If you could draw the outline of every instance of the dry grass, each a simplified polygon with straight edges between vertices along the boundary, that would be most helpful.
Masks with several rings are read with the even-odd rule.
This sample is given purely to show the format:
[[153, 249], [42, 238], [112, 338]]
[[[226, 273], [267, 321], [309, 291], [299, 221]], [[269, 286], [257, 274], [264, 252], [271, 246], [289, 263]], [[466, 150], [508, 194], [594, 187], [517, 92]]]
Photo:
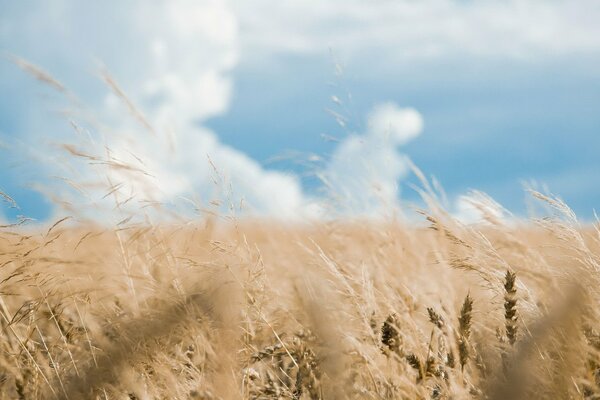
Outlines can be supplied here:
[[598, 238], [594, 231], [573, 228], [565, 232], [563, 223], [544, 221], [544, 228], [493, 226], [465, 227], [445, 216], [432, 216], [436, 230], [396, 224], [377, 225], [329, 223], [294, 227], [257, 222], [227, 226], [132, 225], [120, 230], [60, 223], [43, 233], [4, 229], [0, 235], [1, 390], [3, 398], [220, 398], [224, 399], [417, 398], [597, 398], [600, 394], [596, 305], [598, 301]]
[[[141, 161], [129, 164], [113, 156], [108, 146], [97, 149], [66, 144], [63, 149], [86, 165], [118, 173], [119, 180], [106, 179], [101, 187], [65, 178], [71, 187], [93, 199], [115, 198], [114, 214], [122, 215], [114, 225], [94, 226], [77, 217], [59, 219], [45, 229], [28, 227], [26, 223], [0, 226], [0, 397], [7, 399], [414, 399], [600, 399], [600, 322], [597, 305], [600, 301], [600, 231], [580, 226], [571, 210], [558, 199], [533, 193], [555, 211], [554, 217], [507, 226], [481, 204], [487, 223], [479, 226], [464, 226], [442, 210], [423, 175], [415, 169], [425, 188], [421, 192], [430, 210], [422, 212], [424, 225], [415, 224], [336, 221], [294, 226], [258, 221], [206, 218], [196, 224], [189, 219], [165, 218], [171, 222], [152, 223], [145, 211], [158, 202], [127, 193], [125, 180], [148, 175]], [[155, 131], [109, 75], [103, 77], [125, 103], [132, 116], [148, 130]], [[67, 89], [40, 69], [18, 60], [20, 66], [61, 93]], [[71, 213], [77, 207], [58, 198], [57, 205]], [[17, 207], [10, 195], [0, 192], [6, 205]], [[130, 215], [134, 197], [142, 212]]]

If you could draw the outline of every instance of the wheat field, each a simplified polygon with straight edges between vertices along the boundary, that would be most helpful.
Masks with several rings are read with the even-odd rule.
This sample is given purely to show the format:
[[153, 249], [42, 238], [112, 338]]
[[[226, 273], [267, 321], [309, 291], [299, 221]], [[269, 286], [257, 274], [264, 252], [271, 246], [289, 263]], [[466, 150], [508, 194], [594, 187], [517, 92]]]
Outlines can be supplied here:
[[210, 217], [200, 222], [124, 224], [114, 229], [60, 219], [46, 229], [5, 226], [0, 233], [1, 394], [5, 399], [159, 399], [567, 399], [600, 397], [600, 328], [597, 315], [599, 294], [599, 232], [592, 226], [580, 226], [561, 200], [534, 193], [557, 211], [553, 217], [507, 225], [489, 216], [484, 224], [464, 225], [439, 208], [423, 211], [422, 223], [346, 221], [332, 221], [300, 225], [244, 220], [218, 223]]

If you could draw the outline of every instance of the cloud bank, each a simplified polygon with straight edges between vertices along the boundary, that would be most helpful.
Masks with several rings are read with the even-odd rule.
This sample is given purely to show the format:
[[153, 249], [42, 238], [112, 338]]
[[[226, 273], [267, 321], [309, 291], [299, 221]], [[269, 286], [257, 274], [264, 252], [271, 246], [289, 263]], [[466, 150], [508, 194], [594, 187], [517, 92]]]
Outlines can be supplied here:
[[[72, 154], [85, 154], [84, 159], [96, 169], [87, 174], [76, 168], [77, 181], [92, 180], [100, 169], [108, 173], [109, 188], [113, 195], [122, 198], [132, 195], [145, 201], [172, 202], [183, 197], [193, 198], [199, 207], [289, 218], [301, 217], [304, 213], [305, 201], [298, 178], [281, 172], [268, 170], [242, 152], [221, 143], [216, 134], [203, 126], [204, 120], [227, 111], [231, 100], [232, 80], [231, 74], [239, 59], [239, 31], [237, 19], [227, 2], [210, 0], [196, 1], [189, 0], [110, 2], [113, 7], [85, 4], [64, 0], [55, 2], [41, 2], [35, 12], [25, 13], [24, 6], [13, 5], [12, 15], [23, 14], [18, 25], [7, 17], [1, 18], [2, 43], [9, 43], [9, 38], [20, 37], [12, 47], [29, 49], [26, 56], [36, 63], [57, 70], [59, 77], [67, 75], [66, 84], [78, 93], [83, 92], [83, 101], [91, 103], [103, 125], [88, 122], [90, 136], [83, 135], [69, 148]], [[98, 104], [98, 91], [77, 85], [90, 68], [85, 57], [98, 59], [112, 75], [105, 78], [112, 89]], [[62, 192], [69, 204], [82, 200], [77, 192]], [[54, 157], [49, 159], [50, 175], [65, 172], [53, 170]], [[33, 133], [29, 139], [38, 140], [46, 133]], [[72, 141], [70, 135], [63, 135], [52, 139]], [[75, 71], [76, 80], [68, 76], [67, 71]], [[42, 37], [46, 38], [43, 44], [36, 42]], [[104, 193], [91, 193], [96, 198]], [[136, 104], [142, 112], [132, 107]]]
[[[133, 194], [152, 201], [169, 202], [186, 197], [225, 210], [289, 218], [314, 215], [320, 200], [306, 195], [297, 176], [267, 169], [244, 153], [220, 142], [217, 133], [205, 127], [207, 119], [226, 113], [231, 105], [233, 74], [241, 59], [267, 61], [278, 54], [324, 54], [330, 47], [357, 62], [378, 53], [377, 62], [394, 66], [397, 61], [473, 55], [485, 57], [526, 57], [600, 53], [600, 4], [594, 1], [570, 2], [529, 0], [472, 2], [445, 0], [379, 0], [374, 3], [357, 0], [333, 0], [325, 2], [312, 0], [233, 2], [210, 0], [178, 0], [84, 3], [73, 0], [37, 1], [34, 5], [0, 0], [0, 42], [4, 51], [21, 55], [53, 72], [97, 112], [102, 123], [88, 123], [91, 139], [83, 134], [77, 149], [99, 147], [101, 162], [132, 166], [137, 172], [124, 168], [110, 169], [110, 184], [124, 199]], [[398, 149], [421, 133], [424, 123], [418, 111], [387, 103], [375, 107], [369, 117], [365, 132], [351, 134], [340, 143], [321, 173], [337, 206], [349, 213], [368, 213], [398, 205], [400, 191], [397, 184], [408, 173], [407, 160]], [[144, 112], [143, 124], [118, 91], [88, 83], [90, 72], [106, 67], [128, 97]], [[23, 117], [20, 130], [7, 133], [16, 137], [28, 134], [31, 144], [50, 134], [39, 129], [46, 124]], [[10, 86], [11, 75], [0, 78], [5, 86]], [[71, 140], [69, 135], [56, 135], [56, 141]], [[58, 171], [48, 170], [49, 175], [58, 175]]]
[[330, 47], [352, 58], [353, 62], [361, 62], [366, 52], [376, 52], [378, 62], [387, 63], [401, 59], [414, 61], [423, 58], [471, 55], [490, 57], [506, 57], [531, 58], [546, 56], [598, 53], [600, 49], [600, 3], [593, 0], [585, 0], [574, 2], [550, 0], [501, 0], [479, 1], [439, 0], [381, 0], [373, 1], [351, 0], [292, 0], [284, 2], [275, 2], [268, 0], [257, 0], [252, 2], [237, 2], [234, 6], [240, 18], [240, 25], [245, 34], [241, 40], [248, 56], [258, 54], [262, 57], [282, 52], [323, 54]]
[[[80, 134], [74, 142], [69, 136], [57, 137], [73, 144], [68, 147], [72, 155], [85, 155], [86, 168], [75, 167], [71, 182], [101, 179], [81, 196], [81, 189], [60, 192], [62, 199], [72, 206], [83, 204], [91, 198], [111, 208], [115, 200], [134, 208], [142, 202], [178, 203], [185, 197], [200, 209], [211, 209], [221, 213], [246, 214], [290, 219], [323, 216], [324, 204], [330, 203], [331, 198], [313, 198], [305, 194], [297, 176], [267, 169], [240, 151], [221, 143], [216, 133], [202, 125], [209, 118], [228, 111], [233, 83], [232, 73], [240, 57], [240, 21], [245, 17], [224, 2], [180, 0], [148, 3], [140, 1], [115, 4], [115, 10], [102, 7], [89, 9], [74, 1], [63, 0], [56, 5], [41, 4], [42, 9], [25, 17], [24, 28], [3, 19], [4, 33], [8, 35], [19, 33], [25, 36], [21, 45], [32, 50], [31, 59], [42, 65], [48, 64], [61, 71], [86, 70], [80, 58], [65, 53], [66, 49], [76, 54], [90, 54], [97, 58], [112, 75], [105, 75], [105, 96], [95, 104], [97, 92], [93, 91], [82, 99], [97, 105], [95, 111], [103, 124], [88, 123], [89, 135]], [[407, 174], [406, 159], [396, 149], [420, 134], [423, 124], [420, 114], [412, 109], [403, 109], [390, 102], [374, 108], [368, 119], [366, 133], [349, 135], [339, 146], [321, 174], [328, 183], [336, 209], [358, 214], [369, 213], [396, 206], [399, 194], [398, 181]], [[56, 53], [31, 45], [41, 34], [48, 37], [47, 46]], [[64, 176], [70, 169], [53, 170], [54, 157], [49, 157], [50, 174]], [[74, 32], [84, 26], [86, 34], [84, 40]], [[39, 20], [39, 14], [49, 14], [48, 20]], [[111, 33], [107, 35], [104, 28], [111, 23]], [[95, 191], [103, 181], [105, 187]]]

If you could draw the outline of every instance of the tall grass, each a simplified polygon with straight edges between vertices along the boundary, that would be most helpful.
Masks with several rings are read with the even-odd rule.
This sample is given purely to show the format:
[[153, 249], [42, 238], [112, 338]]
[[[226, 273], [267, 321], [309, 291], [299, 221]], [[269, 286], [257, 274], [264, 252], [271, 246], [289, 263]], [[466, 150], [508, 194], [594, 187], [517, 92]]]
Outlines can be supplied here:
[[[47, 228], [7, 225], [0, 229], [0, 397], [8, 399], [165, 399], [495, 399], [600, 398], [600, 326], [597, 309], [600, 300], [599, 229], [579, 225], [572, 211], [559, 199], [536, 193], [532, 194], [554, 210], [554, 217], [506, 224], [493, 213], [484, 213], [487, 223], [465, 226], [441, 208], [425, 181], [423, 196], [429, 207], [420, 223], [332, 221], [301, 225], [289, 225], [261, 220], [169, 219], [160, 220], [125, 207], [132, 198], [118, 195], [122, 184], [108, 179], [102, 197], [114, 196], [118, 223], [95, 225], [80, 218], [57, 218]], [[137, 173], [141, 167], [65, 145], [70, 155], [108, 169]], [[108, 75], [103, 77], [119, 94], [136, 120], [152, 132], [152, 127]], [[64, 86], [30, 64], [21, 64], [37, 78], [64, 92]], [[16, 202], [7, 194], [0, 194], [10, 206]]]
[[[596, 307], [598, 303], [598, 238], [593, 230], [571, 229], [581, 240], [567, 240], [562, 226], [544, 222], [546, 228], [483, 226], [445, 226], [443, 231], [391, 224], [325, 223], [296, 227], [257, 222], [213, 229], [200, 225], [132, 226], [123, 231], [89, 226], [60, 224], [45, 232], [4, 229], [0, 235], [0, 303], [2, 398], [248, 398], [482, 398], [508, 392], [512, 398], [594, 398], [600, 394]], [[470, 269], [456, 268], [456, 257], [469, 260]], [[444, 230], [449, 229], [461, 242], [449, 239]]]

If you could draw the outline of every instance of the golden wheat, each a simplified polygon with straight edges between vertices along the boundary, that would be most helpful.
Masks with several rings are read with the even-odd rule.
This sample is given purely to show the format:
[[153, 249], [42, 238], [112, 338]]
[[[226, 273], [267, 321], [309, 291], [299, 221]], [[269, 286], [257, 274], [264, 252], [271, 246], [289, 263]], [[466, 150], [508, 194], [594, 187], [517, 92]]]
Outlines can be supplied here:
[[[598, 325], [593, 307], [598, 301], [597, 276], [587, 265], [597, 261], [598, 238], [585, 228], [577, 231], [587, 249], [586, 258], [564, 257], [568, 244], [552, 230], [541, 231], [528, 227], [464, 227], [453, 233], [410, 226], [325, 223], [301, 227], [254, 222], [227, 227], [158, 225], [129, 227], [126, 231], [70, 224], [65, 219], [40, 232], [13, 227], [0, 232], [0, 325], [2, 329], [2, 398], [221, 398], [225, 399], [292, 398], [475, 398], [506, 392], [515, 398], [548, 398], [556, 389], [556, 376], [564, 377], [559, 398], [598, 397]], [[457, 268], [454, 261], [459, 255], [478, 267], [476, 271]], [[572, 281], [585, 296], [567, 300]], [[487, 264], [491, 248], [502, 266]], [[523, 288], [516, 301], [516, 272]], [[512, 266], [503, 276], [503, 264]], [[483, 236], [487, 247], [479, 247]]]

